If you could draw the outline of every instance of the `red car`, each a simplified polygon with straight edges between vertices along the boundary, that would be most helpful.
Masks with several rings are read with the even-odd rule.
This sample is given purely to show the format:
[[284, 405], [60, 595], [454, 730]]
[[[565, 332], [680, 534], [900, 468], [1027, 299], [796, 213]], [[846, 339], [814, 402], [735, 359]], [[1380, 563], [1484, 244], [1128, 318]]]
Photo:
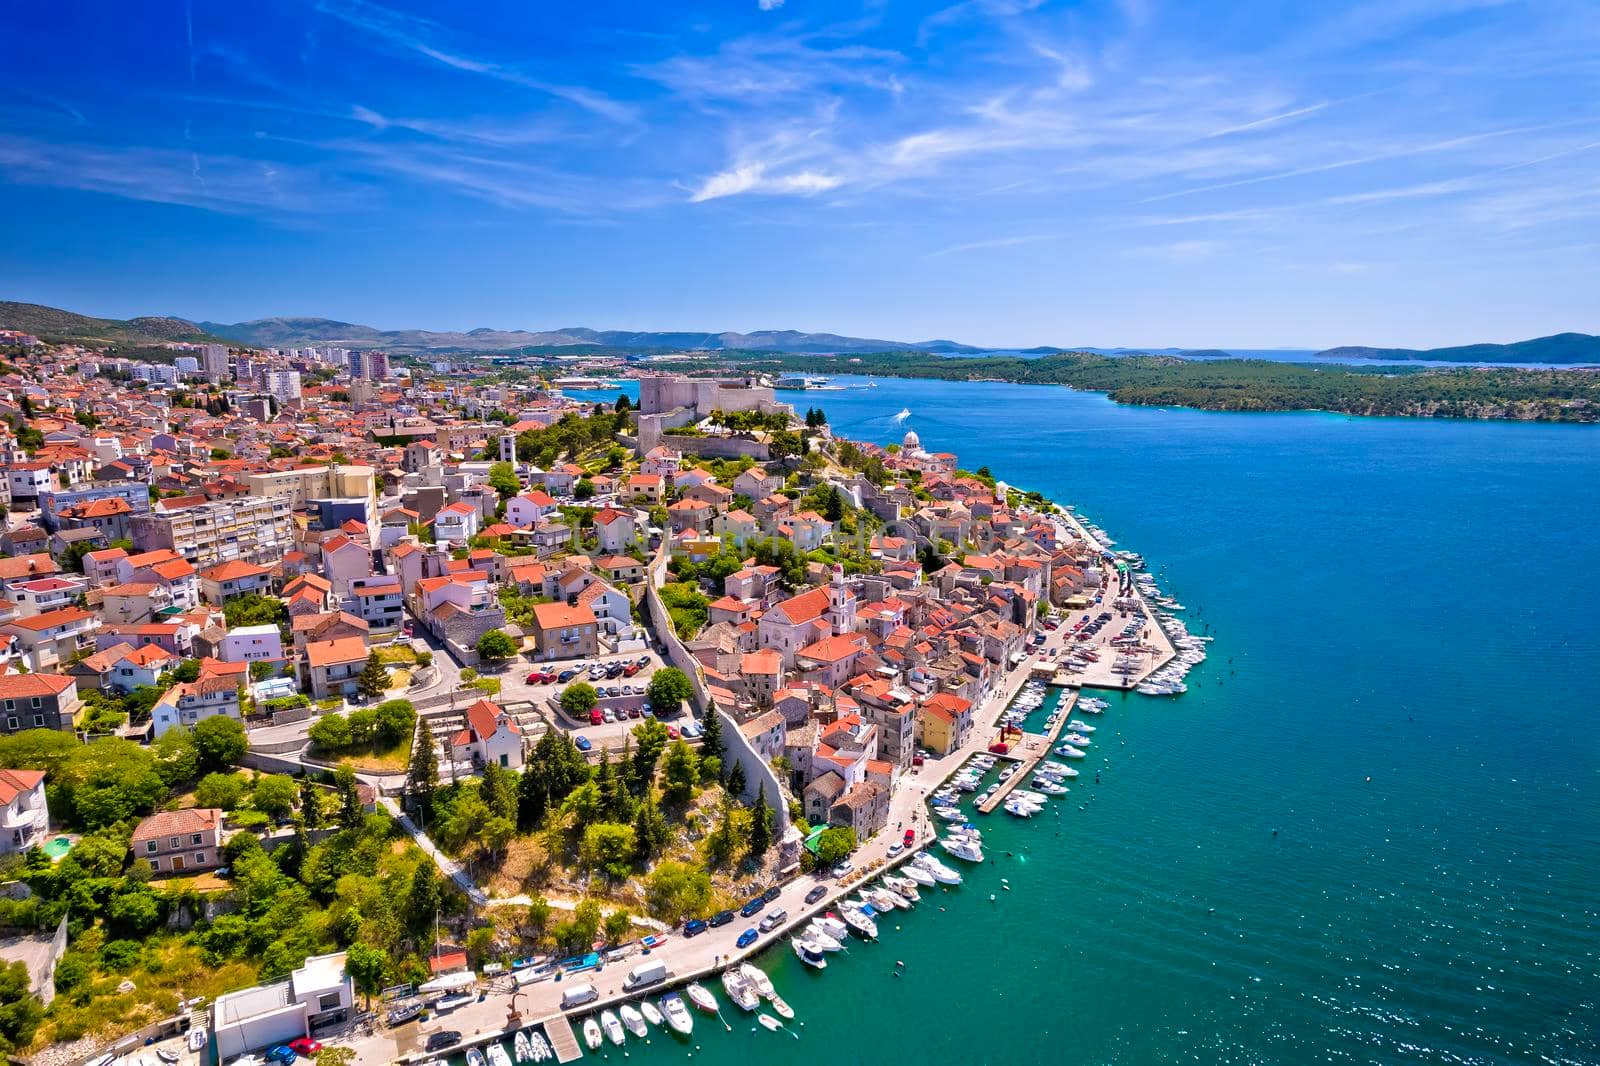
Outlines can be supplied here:
[[591, 725], [598, 725], [603, 724], [604, 720], [603, 711], [597, 707], [591, 710], [590, 715], [590, 721]]
[[301, 1037], [289, 1042], [288, 1046], [298, 1055], [309, 1058], [322, 1050], [323, 1046], [319, 1041], [305, 1037]]
[[627, 665], [622, 672], [622, 676], [631, 678], [639, 673], [642, 668], [639, 663], [635, 662]]
[[912, 845], [915, 840], [915, 831], [912, 829], [905, 829], [903, 840], [904, 845], [908, 847]]
[[680, 734], [678, 727], [670, 725], [668, 727], [669, 738], [673, 740], [679, 740]]

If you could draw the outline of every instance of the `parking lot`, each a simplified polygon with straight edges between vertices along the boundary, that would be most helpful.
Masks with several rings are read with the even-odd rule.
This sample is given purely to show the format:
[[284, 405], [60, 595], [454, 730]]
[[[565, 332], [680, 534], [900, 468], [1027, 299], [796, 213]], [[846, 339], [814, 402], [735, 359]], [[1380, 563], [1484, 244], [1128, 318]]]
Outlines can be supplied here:
[[[542, 709], [551, 708], [563, 690], [581, 681], [592, 685], [600, 695], [600, 722], [573, 720], [556, 706], [553, 715], [557, 724], [595, 752], [605, 749], [620, 751], [632, 729], [647, 717], [654, 717], [654, 709], [645, 710], [645, 693], [651, 678], [664, 664], [653, 648], [629, 653], [604, 655], [581, 660], [561, 660], [531, 664], [519, 662], [502, 674], [502, 702], [531, 701]], [[690, 739], [699, 729], [687, 705], [662, 717], [672, 731], [680, 731], [688, 725]]]

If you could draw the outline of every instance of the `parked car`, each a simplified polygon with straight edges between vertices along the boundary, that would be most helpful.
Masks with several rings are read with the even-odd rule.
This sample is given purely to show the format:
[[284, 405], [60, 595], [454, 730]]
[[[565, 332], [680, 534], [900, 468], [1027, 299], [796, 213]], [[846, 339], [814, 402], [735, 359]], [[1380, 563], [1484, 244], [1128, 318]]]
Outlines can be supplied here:
[[603, 723], [604, 719], [603, 715], [604, 713], [600, 707], [591, 708], [589, 715], [590, 725], [599, 725]]
[[624, 668], [624, 664], [619, 661], [607, 665], [606, 674], [607, 678], [614, 679], [622, 675]]
[[586, 737], [580, 735], [575, 738], [575, 745], [581, 752], [589, 752], [592, 748], [592, 742]]
[[603, 712], [603, 719], [605, 723], [612, 723], [616, 721], [615, 713], [611, 708], [606, 708]]
[[769, 932], [783, 923], [787, 917], [786, 911], [780, 909], [772, 912], [762, 919], [758, 927], [761, 932]]
[[767, 901], [762, 897], [758, 896], [748, 901], [741, 908], [739, 913], [745, 917], [750, 917], [757, 913], [765, 907]]
[[808, 905], [814, 904], [821, 900], [827, 892], [826, 886], [818, 885], [808, 892], [805, 897], [805, 903]]
[[833, 867], [832, 872], [835, 878], [843, 877], [854, 869], [853, 863], [848, 860], [844, 860]]
[[762, 894], [761, 898], [766, 902], [771, 902], [777, 899], [782, 891], [778, 886], [774, 885], [765, 890]]
[[686, 938], [696, 936], [708, 929], [708, 923], [700, 919], [692, 919], [685, 923], [683, 934]]
[[572, 669], [568, 669], [563, 671], [558, 675], [557, 680], [560, 684], [565, 684], [572, 680], [577, 675], [577, 671]]
[[680, 732], [676, 726], [668, 725], [668, 731], [669, 739], [676, 740], [680, 738]]
[[758, 939], [759, 934], [755, 928], [749, 928], [740, 934], [737, 941], [737, 946], [742, 949], [751, 945]]
[[295, 1062], [297, 1055], [288, 1045], [276, 1045], [266, 1052], [265, 1057], [268, 1062], [282, 1064], [286, 1066]]
[[623, 676], [632, 677], [639, 673], [643, 667], [636, 661], [625, 666], [622, 671]]
[[461, 1039], [461, 1032], [452, 1030], [445, 1030], [430, 1034], [425, 1043], [425, 1052], [435, 1052], [448, 1048], [458, 1043]]
[[301, 1037], [290, 1041], [288, 1046], [299, 1055], [308, 1057], [313, 1056], [322, 1050], [323, 1046], [319, 1041], [306, 1037]]
[[903, 838], [904, 845], [908, 847], [914, 843], [916, 836], [914, 829], [907, 828], [904, 833]]
[[630, 719], [638, 719], [641, 715], [641, 710], [636, 706], [627, 709], [627, 714]]
[[901, 843], [897, 842], [889, 846], [887, 853], [889, 857], [894, 857], [899, 855], [905, 850], [905, 846]]
[[682, 726], [680, 732], [683, 737], [692, 738], [697, 738], [701, 736], [703, 731], [699, 725], [691, 721]]
[[642, 669], [650, 664], [650, 657], [648, 655], [639, 657], [635, 662]]
[[709, 922], [710, 927], [718, 927], [730, 923], [734, 917], [734, 912], [731, 910], [722, 910], [713, 915]]

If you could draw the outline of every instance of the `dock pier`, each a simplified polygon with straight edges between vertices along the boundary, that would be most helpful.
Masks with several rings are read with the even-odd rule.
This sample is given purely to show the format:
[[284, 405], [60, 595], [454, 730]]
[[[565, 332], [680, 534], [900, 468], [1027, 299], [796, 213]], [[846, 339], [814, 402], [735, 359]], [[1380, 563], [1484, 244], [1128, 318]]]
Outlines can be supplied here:
[[582, 1055], [577, 1038], [565, 1013], [558, 1013], [543, 1019], [542, 1023], [559, 1063], [566, 1063], [579, 1059]]
[[1046, 734], [1025, 734], [1012, 751], [1000, 757], [1012, 760], [1018, 768], [994, 793], [977, 805], [979, 813], [988, 814], [1001, 805], [1011, 790], [1030, 773], [1037, 764], [1049, 754], [1057, 739], [1064, 730], [1079, 697], [1079, 692], [1073, 691], [1062, 699], [1055, 722]]

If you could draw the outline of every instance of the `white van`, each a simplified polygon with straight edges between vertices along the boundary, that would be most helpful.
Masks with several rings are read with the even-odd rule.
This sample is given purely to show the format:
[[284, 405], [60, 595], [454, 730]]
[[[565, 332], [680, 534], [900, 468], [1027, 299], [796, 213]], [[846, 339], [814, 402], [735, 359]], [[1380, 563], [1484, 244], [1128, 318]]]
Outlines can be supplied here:
[[663, 981], [668, 977], [665, 963], [657, 960], [642, 963], [634, 967], [628, 974], [624, 982], [624, 986], [628, 991]]
[[593, 1002], [599, 998], [597, 990], [591, 984], [578, 984], [569, 986], [562, 991], [561, 1008], [565, 1010], [585, 1004]]

